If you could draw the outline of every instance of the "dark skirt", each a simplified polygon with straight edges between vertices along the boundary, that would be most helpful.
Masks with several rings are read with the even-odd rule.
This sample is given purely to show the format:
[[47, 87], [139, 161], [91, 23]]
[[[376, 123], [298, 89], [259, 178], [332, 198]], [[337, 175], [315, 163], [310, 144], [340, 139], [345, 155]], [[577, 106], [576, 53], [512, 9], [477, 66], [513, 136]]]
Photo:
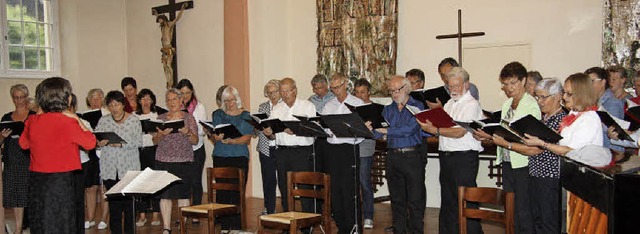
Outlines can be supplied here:
[[168, 186], [164, 189], [159, 192], [159, 197], [162, 199], [187, 199], [191, 198], [191, 183], [193, 166], [193, 162], [184, 162], [172, 163], [156, 161], [155, 164], [156, 170], [162, 170], [167, 171], [172, 174], [180, 178], [182, 180], [173, 183]]
[[86, 189], [95, 185], [100, 185], [100, 178], [99, 173], [100, 175], [99, 164], [99, 158], [91, 156], [92, 153], [95, 154], [95, 151], [92, 150], [90, 153], [90, 160], [82, 164], [82, 170], [84, 178], [84, 185]]
[[31, 172], [30, 181], [30, 188], [29, 211], [30, 221], [29, 226], [32, 233], [76, 233], [84, 231], [79, 223], [81, 224], [84, 218], [79, 211], [83, 209], [82, 205], [84, 198], [80, 193], [73, 191], [78, 191], [78, 187], [82, 187], [85, 185], [77, 179], [82, 177], [78, 174], [73, 172], [53, 173], [43, 173]]

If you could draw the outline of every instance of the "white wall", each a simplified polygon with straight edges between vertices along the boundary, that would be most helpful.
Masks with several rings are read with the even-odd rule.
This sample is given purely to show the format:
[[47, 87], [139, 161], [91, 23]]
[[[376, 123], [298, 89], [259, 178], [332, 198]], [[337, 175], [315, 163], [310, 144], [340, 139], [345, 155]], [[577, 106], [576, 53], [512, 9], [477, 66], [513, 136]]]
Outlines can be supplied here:
[[[464, 32], [477, 31], [484, 31], [486, 36], [463, 40], [465, 44], [471, 46], [493, 45], [506, 43], [523, 42], [529, 43], [532, 49], [530, 70], [538, 70], [546, 77], [554, 76], [563, 79], [570, 74], [601, 64], [602, 4], [600, 0], [535, 1], [531, 0], [519, 0], [515, 1], [499, 0], [474, 1], [470, 0], [447, 1], [401, 0], [399, 4], [398, 48], [397, 73], [402, 74], [412, 68], [419, 68], [425, 71], [427, 78], [426, 87], [440, 86], [441, 82], [436, 70], [437, 65], [443, 57], [457, 57], [457, 45], [455, 40], [436, 40], [435, 36], [441, 34], [450, 34], [457, 31], [457, 8], [463, 9], [463, 28]], [[317, 26], [315, 10], [315, 1], [274, 0], [270, 1], [250, 1], [249, 15], [251, 59], [252, 96], [253, 110], [265, 99], [261, 95], [262, 85], [269, 79], [290, 76], [298, 81], [299, 97], [306, 98], [312, 93], [309, 82], [316, 70], [316, 58], [315, 51], [317, 44], [316, 36]], [[428, 206], [439, 206], [439, 194], [437, 182], [437, 163], [430, 162], [427, 170]], [[502, 67], [486, 67], [495, 72], [496, 77], [473, 77], [472, 83], [497, 82], [497, 75]], [[481, 96], [483, 92], [499, 92], [499, 90], [480, 90]], [[489, 102], [500, 103], [504, 100], [485, 100]], [[480, 184], [492, 184], [489, 180]], [[257, 172], [253, 179], [259, 179]]]

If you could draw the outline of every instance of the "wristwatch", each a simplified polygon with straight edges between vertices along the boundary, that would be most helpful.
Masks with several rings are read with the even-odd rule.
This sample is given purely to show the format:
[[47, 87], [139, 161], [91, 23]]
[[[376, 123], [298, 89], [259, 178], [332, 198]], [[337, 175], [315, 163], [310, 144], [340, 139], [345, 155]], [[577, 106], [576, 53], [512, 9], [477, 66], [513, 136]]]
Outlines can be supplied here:
[[512, 144], [510, 141], [507, 148], [508, 150], [512, 150]]

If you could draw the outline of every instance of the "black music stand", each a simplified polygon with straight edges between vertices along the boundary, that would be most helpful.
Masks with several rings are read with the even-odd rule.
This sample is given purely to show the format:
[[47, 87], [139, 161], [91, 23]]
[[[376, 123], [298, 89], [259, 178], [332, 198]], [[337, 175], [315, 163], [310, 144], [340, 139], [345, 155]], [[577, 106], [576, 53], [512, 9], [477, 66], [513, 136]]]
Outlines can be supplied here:
[[[164, 189], [171, 184], [181, 179], [165, 171], [154, 171], [147, 167], [144, 171], [128, 171], [123, 178], [104, 194], [108, 198], [122, 198], [131, 197], [132, 199], [133, 218], [132, 222], [134, 234], [136, 233], [136, 209], [135, 202], [144, 196], [151, 196]], [[143, 187], [148, 183], [153, 183], [152, 188]], [[138, 185], [127, 188], [129, 184], [134, 184]], [[126, 189], [133, 192], [124, 192]], [[144, 172], [146, 176], [140, 176]], [[141, 186], [144, 188], [137, 188]]]
[[360, 228], [359, 208], [358, 210], [360, 185], [359, 180], [359, 169], [358, 165], [359, 155], [356, 155], [356, 150], [357, 144], [355, 144], [356, 138], [373, 138], [373, 133], [371, 132], [357, 113], [352, 113], [348, 114], [328, 115], [320, 116], [323, 121], [329, 128], [336, 137], [343, 137], [354, 138], [353, 150], [354, 164], [352, 167], [354, 168], [354, 190], [355, 194], [354, 201], [354, 207], [355, 223], [350, 233], [359, 233]]

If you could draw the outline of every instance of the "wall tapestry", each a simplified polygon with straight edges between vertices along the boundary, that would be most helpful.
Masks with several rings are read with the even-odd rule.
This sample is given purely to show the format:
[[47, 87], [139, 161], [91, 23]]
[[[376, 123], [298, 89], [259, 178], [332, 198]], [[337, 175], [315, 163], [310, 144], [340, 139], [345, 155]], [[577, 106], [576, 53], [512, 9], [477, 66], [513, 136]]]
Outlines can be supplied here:
[[397, 0], [316, 0], [318, 25], [317, 72], [329, 76], [335, 73], [345, 74], [351, 79], [366, 78], [372, 83], [372, 96], [388, 96], [386, 82], [392, 75], [396, 74], [397, 34]]
[[605, 0], [603, 10], [603, 40], [602, 53], [603, 65], [606, 67], [612, 65], [621, 65], [628, 69], [640, 70], [640, 66], [637, 51], [640, 46], [639, 40], [640, 34], [640, 29], [638, 24], [640, 23], [640, 7], [639, 0], [629, 0], [625, 1], [619, 0]]

